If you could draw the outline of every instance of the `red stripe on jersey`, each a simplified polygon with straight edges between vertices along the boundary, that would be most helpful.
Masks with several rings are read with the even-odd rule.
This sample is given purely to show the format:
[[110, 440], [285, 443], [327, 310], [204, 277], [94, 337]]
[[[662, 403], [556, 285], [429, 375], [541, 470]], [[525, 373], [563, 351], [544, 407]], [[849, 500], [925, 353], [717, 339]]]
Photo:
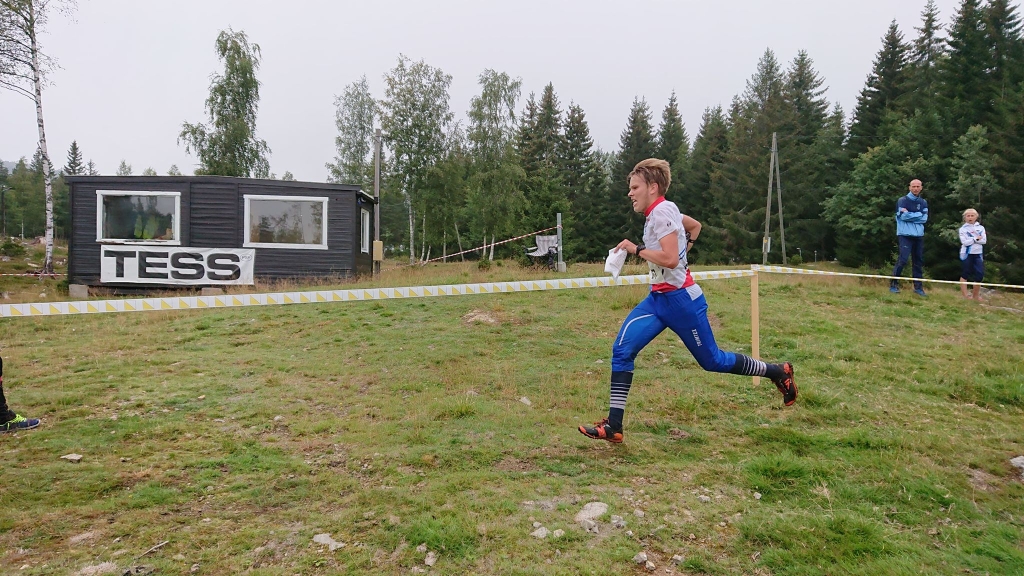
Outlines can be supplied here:
[[687, 268], [685, 279], [683, 285], [679, 288], [678, 288], [671, 284], [667, 283], [661, 283], [653, 284], [651, 290], [652, 292], [665, 293], [688, 287], [695, 284], [690, 272]]

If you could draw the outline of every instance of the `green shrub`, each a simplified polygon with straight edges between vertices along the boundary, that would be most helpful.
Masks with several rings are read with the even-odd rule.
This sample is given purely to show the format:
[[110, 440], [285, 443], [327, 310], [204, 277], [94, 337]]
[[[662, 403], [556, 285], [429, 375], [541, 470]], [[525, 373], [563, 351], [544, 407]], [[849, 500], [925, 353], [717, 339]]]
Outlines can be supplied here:
[[26, 255], [26, 250], [23, 245], [7, 237], [2, 245], [0, 245], [0, 254], [11, 257], [18, 257]]

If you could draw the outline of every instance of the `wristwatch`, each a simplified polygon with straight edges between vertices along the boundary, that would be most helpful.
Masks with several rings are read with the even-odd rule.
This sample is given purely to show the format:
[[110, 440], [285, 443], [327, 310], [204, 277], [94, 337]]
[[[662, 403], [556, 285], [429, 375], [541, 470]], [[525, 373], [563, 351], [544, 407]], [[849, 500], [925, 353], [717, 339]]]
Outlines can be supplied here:
[[636, 248], [634, 254], [638, 256], [639, 258], [639, 252], [647, 248], [643, 242], [640, 242], [636, 244]]

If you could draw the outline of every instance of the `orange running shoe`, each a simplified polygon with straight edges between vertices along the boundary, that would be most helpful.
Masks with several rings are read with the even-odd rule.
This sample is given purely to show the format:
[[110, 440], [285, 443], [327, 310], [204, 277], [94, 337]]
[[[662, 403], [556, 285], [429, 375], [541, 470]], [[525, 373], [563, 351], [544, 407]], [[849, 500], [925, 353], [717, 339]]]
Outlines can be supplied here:
[[607, 418], [595, 423], [593, 427], [589, 427], [581, 425], [578, 428], [581, 434], [593, 439], [600, 439], [608, 441], [612, 443], [623, 443], [623, 434], [621, 430], [616, 431], [612, 429]]

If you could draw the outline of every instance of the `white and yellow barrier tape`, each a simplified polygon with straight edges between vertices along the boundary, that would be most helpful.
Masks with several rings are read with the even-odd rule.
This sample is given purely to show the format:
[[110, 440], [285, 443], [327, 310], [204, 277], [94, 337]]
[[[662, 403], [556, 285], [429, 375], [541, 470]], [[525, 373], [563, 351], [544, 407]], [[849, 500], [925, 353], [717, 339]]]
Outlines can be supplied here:
[[[608, 277], [536, 280], [448, 285], [382, 288], [361, 288], [345, 290], [327, 290], [205, 296], [87, 300], [67, 302], [49, 302], [0, 305], [0, 318], [51, 316], [61, 315], [228, 308], [235, 307], [358, 301], [520, 292], [649, 284], [649, 275], [619, 276], [616, 280]], [[724, 270], [692, 273], [695, 280], [735, 278], [754, 276], [752, 270]]]
[[[879, 275], [848, 273], [778, 266], [755, 265], [750, 265], [753, 271], [770, 273], [838, 276], [892, 280], [898, 280], [906, 282], [918, 281], [926, 283], [945, 284], [951, 284], [958, 285], [962, 283], [958, 280], [915, 279], [916, 278]], [[1024, 286], [1008, 284], [967, 282], [967, 284], [986, 287], [1024, 290]]]

